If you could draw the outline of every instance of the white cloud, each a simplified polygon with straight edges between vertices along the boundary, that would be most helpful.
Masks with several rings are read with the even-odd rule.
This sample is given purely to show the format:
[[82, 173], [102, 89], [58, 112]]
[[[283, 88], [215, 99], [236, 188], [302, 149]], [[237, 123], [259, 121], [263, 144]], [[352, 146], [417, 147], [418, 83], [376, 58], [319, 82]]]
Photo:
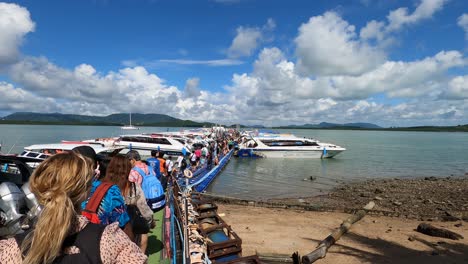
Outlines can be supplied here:
[[430, 18], [438, 11], [442, 9], [444, 5], [448, 0], [422, 0], [412, 14], [408, 14], [408, 8], [405, 7], [399, 8], [390, 12], [387, 17], [388, 22], [376, 21], [375, 20], [369, 21], [365, 27], [361, 29], [360, 36], [366, 40], [376, 39], [382, 47], [387, 46], [393, 42], [393, 40], [390, 36], [391, 33], [399, 31], [405, 26], [416, 24], [426, 19]]
[[459, 100], [468, 99], [468, 75], [464, 75], [466, 76], [458, 76], [453, 78], [448, 84], [448, 89], [441, 96], [441, 98], [448, 99]]
[[459, 17], [457, 21], [457, 23], [464, 31], [465, 33], [465, 37], [467, 41], [468, 39], [468, 14], [466, 13], [465, 13]]
[[[200, 87], [201, 80], [196, 77], [188, 79], [184, 87], [172, 86], [156, 74], [149, 71], [148, 65], [166, 63], [217, 66], [236, 65], [244, 62], [235, 59], [209, 60], [166, 60], [152, 61], [134, 60], [122, 61], [123, 68], [104, 73], [89, 64], [82, 64], [70, 69], [65, 69], [43, 57], [14, 57], [17, 61], [6, 66], [8, 77], [15, 85], [0, 81], [0, 111], [29, 111], [74, 113], [94, 115], [105, 115], [117, 112], [161, 113], [184, 119], [225, 123], [280, 125], [314, 123], [325, 121], [343, 123], [362, 121], [387, 126], [393, 125], [444, 124], [468, 123], [468, 76], [448, 76], [451, 69], [468, 66], [468, 60], [458, 51], [441, 51], [436, 54], [413, 61], [393, 61], [387, 59], [381, 44], [389, 40], [389, 32], [428, 18], [443, 6], [443, 1], [423, 1], [412, 14], [403, 11], [393, 12], [392, 20], [388, 22], [371, 21], [357, 34], [355, 28], [336, 13], [330, 12], [312, 18], [301, 26], [295, 40], [297, 60], [292, 60], [276, 47], [262, 49], [254, 63], [252, 72], [234, 73], [230, 83], [223, 92], [212, 92], [204, 90]], [[244, 54], [252, 54], [259, 44], [269, 41], [268, 33], [276, 27], [274, 21], [270, 18], [262, 28], [249, 28], [259, 30], [261, 37], [254, 35], [255, 42], [245, 41]], [[13, 26], [21, 39], [30, 29]], [[381, 103], [374, 99], [380, 96], [392, 99], [394, 104]], [[465, 25], [463, 16], [458, 19], [460, 27]], [[379, 42], [378, 46], [371, 45], [373, 38]], [[16, 53], [20, 40], [14, 45]]]
[[191, 78], [187, 80], [186, 83], [185, 87], [184, 92], [187, 97], [192, 97], [196, 98], [200, 96], [201, 94], [199, 86], [200, 80], [199, 78]]
[[358, 75], [371, 70], [385, 61], [385, 54], [381, 51], [359, 40], [355, 32], [355, 27], [344, 20], [336, 12], [327, 12], [320, 16], [313, 17], [306, 23], [301, 25], [299, 29], [299, 34], [295, 41], [297, 46], [296, 51], [299, 71], [308, 75]]
[[263, 42], [269, 39], [265, 36], [274, 29], [276, 25], [273, 19], [269, 18], [266, 23], [262, 28], [254, 27], [243, 27], [241, 26], [236, 29], [237, 33], [230, 46], [227, 53], [230, 58], [237, 58], [241, 57], [250, 56], [259, 45], [262, 41]]
[[[296, 65], [292, 62], [287, 60], [282, 52], [276, 48], [262, 50], [254, 64], [254, 71], [250, 74], [234, 74], [231, 85], [226, 88], [236, 100], [234, 105], [238, 108], [238, 113], [241, 120], [254, 124], [264, 120], [278, 124], [295, 123], [302, 123], [325, 120], [331, 120], [345, 122], [355, 121], [378, 122], [386, 122], [392, 125], [392, 117], [400, 119], [409, 124], [418, 119], [414, 116], [423, 115], [419, 118], [424, 121], [424, 114], [427, 110], [417, 111], [416, 107], [411, 110], [413, 114], [387, 106], [370, 101], [373, 95], [382, 94], [390, 98], [394, 97], [406, 100], [426, 98], [432, 106], [436, 106], [435, 102], [448, 82], [446, 78], [446, 72], [450, 69], [467, 65], [467, 60], [457, 51], [444, 51], [421, 60], [408, 62], [398, 61], [388, 61], [368, 72], [357, 76], [340, 75], [328, 76], [322, 76], [311, 78], [298, 75], [295, 69]], [[438, 113], [434, 113], [426, 117], [437, 118]], [[428, 102], [418, 101], [421, 105]]]
[[197, 65], [218, 66], [224, 66], [239, 65], [244, 63], [245, 62], [238, 60], [234, 59], [230, 59], [210, 60], [197, 60], [177, 59], [162, 59], [157, 61], [164, 63], [170, 63], [186, 65]]
[[55, 106], [54, 99], [50, 98], [40, 98], [34, 94], [26, 90], [19, 88], [15, 87], [11, 84], [4, 82], [0, 82], [0, 110], [15, 111], [23, 111], [26, 109], [29, 111], [36, 111], [40, 112], [49, 111], [55, 111], [54, 104]]
[[[98, 73], [93, 66], [86, 64], [77, 65], [72, 71], [62, 68], [50, 62], [45, 58], [28, 57], [14, 64], [9, 67], [9, 76], [13, 81], [22, 85], [23, 89], [15, 89], [12, 85], [0, 84], [0, 95], [7, 94], [6, 99], [12, 97], [17, 98], [4, 106], [5, 110], [16, 111], [22, 110], [27, 111], [74, 113], [94, 115], [105, 115], [117, 112], [161, 113], [180, 118], [202, 121], [218, 121], [228, 117], [235, 119], [233, 112], [234, 108], [221, 99], [224, 95], [215, 95], [199, 89], [199, 78], [188, 79], [185, 92], [174, 86], [167, 85], [165, 81], [154, 74], [148, 72], [145, 68], [140, 66], [123, 68], [117, 71], [104, 74]], [[14, 105], [18, 100], [24, 103]], [[47, 107], [42, 106], [47, 103]]]
[[0, 3], [0, 65], [10, 63], [17, 59], [19, 53], [18, 48], [22, 42], [25, 35], [30, 32], [34, 31], [35, 25], [31, 19], [29, 11], [27, 9], [15, 4], [5, 3]]
[[385, 24], [386, 23], [373, 20], [369, 22], [368, 22], [366, 26], [360, 30], [360, 37], [363, 39], [370, 39], [375, 38], [380, 41], [384, 40], [385, 35], [383, 31], [384, 31]]
[[448, 0], [422, 0], [415, 10], [412, 14], [408, 14], [408, 8], [399, 8], [393, 11], [391, 11], [387, 17], [389, 23], [386, 30], [389, 31], [395, 31], [400, 29], [406, 25], [415, 24], [425, 19], [431, 18], [435, 12], [439, 11]]

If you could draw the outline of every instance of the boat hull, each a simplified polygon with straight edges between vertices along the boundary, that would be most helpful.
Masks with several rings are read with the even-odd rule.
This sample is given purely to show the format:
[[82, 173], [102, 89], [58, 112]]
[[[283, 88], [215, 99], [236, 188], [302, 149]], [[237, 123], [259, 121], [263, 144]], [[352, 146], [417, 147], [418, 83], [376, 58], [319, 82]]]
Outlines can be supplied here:
[[[315, 150], [281, 150], [265, 149], [245, 148], [241, 150], [244, 154], [246, 152], [249, 154], [244, 156], [251, 156], [249, 157], [255, 156], [267, 158], [307, 158], [314, 159], [327, 158], [331, 158], [337, 155], [343, 151], [338, 149], [332, 150], [327, 150], [324, 154], [324, 151], [319, 149]], [[242, 156], [244, 155], [239, 155]]]

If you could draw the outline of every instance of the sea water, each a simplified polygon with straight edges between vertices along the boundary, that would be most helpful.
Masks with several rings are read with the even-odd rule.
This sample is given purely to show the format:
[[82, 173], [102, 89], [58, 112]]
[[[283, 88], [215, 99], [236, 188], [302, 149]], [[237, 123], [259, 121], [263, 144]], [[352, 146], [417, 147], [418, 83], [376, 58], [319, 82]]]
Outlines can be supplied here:
[[[299, 130], [275, 130], [284, 133], [291, 133], [301, 137], [315, 138], [321, 141], [332, 143], [345, 147], [346, 151], [331, 159], [261, 159], [233, 158], [224, 170], [209, 187], [208, 192], [234, 197], [252, 199], [260, 199], [309, 196], [323, 194], [342, 183], [367, 179], [424, 177], [430, 176], [441, 177], [464, 177], [468, 172], [468, 133], [438, 132], [363, 131], [345, 130]], [[0, 143], [2, 143], [2, 153], [20, 153], [25, 146], [41, 143], [54, 143], [63, 140], [79, 140], [130, 134], [169, 131], [178, 131], [183, 128], [151, 127], [143, 127], [139, 130], [125, 131], [113, 126], [54, 126], [32, 125], [0, 125]]]

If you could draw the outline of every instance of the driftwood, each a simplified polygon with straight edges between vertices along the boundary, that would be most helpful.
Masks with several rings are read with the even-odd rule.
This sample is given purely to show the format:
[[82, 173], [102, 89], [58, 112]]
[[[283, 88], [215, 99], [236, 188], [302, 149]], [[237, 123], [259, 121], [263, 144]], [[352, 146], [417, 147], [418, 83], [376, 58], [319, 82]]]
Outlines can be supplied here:
[[271, 263], [280, 264], [284, 263], [291, 264], [293, 263], [293, 261], [292, 257], [288, 255], [272, 254], [258, 253], [257, 251], [257, 255], [261, 263]]
[[426, 223], [422, 223], [420, 224], [419, 224], [416, 231], [430, 236], [440, 237], [455, 240], [463, 239], [463, 236], [459, 234], [446, 229], [440, 228], [438, 228]]
[[366, 214], [368, 210], [372, 210], [375, 205], [375, 203], [371, 201], [361, 210], [360, 210], [355, 214], [351, 216], [342, 223], [340, 227], [322, 241], [320, 243], [314, 251], [302, 257], [302, 263], [305, 264], [313, 263], [317, 260], [325, 257], [328, 250], [335, 242], [339, 240], [341, 236], [347, 232], [353, 224], [362, 219]]

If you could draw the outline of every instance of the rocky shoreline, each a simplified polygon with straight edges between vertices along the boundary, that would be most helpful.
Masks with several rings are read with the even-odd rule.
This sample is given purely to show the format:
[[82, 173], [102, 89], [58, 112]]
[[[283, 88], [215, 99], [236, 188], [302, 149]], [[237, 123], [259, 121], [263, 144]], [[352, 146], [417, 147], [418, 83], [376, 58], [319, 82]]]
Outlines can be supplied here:
[[450, 177], [444, 178], [426, 177], [415, 179], [392, 179], [372, 180], [343, 184], [334, 189], [333, 191], [325, 195], [310, 197], [279, 199], [272, 199], [268, 202], [275, 203], [283, 203], [288, 206], [294, 206], [300, 204], [306, 206], [308, 205], [329, 210], [348, 211], [360, 208], [371, 200], [376, 201], [375, 214], [390, 216], [402, 217], [429, 221], [433, 220], [452, 221], [463, 220], [468, 221], [468, 178], [454, 178]]

